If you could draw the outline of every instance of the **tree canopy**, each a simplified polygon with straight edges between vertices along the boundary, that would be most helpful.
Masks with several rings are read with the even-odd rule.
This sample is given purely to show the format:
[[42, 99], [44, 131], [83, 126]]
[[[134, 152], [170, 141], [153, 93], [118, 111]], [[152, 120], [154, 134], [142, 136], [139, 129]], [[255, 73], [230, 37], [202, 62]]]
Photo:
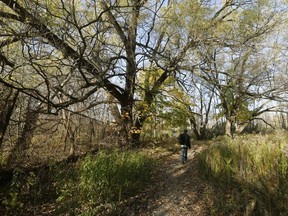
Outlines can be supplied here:
[[[38, 0], [24, 1], [0, 0], [1, 31], [0, 56], [1, 65], [0, 82], [8, 89], [12, 89], [36, 100], [39, 107], [38, 112], [56, 114], [63, 109], [86, 113], [92, 107], [111, 103], [110, 96], [116, 104], [113, 117], [119, 122], [119, 133], [123, 135], [124, 142], [138, 145], [142, 126], [150, 114], [147, 110], [152, 110], [156, 100], [169, 88], [181, 89], [191, 97], [190, 90], [195, 92], [189, 103], [182, 107], [188, 114], [181, 119], [189, 118], [196, 125], [196, 117], [202, 116], [201, 125], [206, 124], [212, 106], [217, 107], [217, 102], [208, 101], [209, 107], [205, 111], [193, 110], [199, 103], [196, 98], [202, 97], [202, 105], [207, 99], [207, 95], [214, 95], [218, 100], [221, 109], [218, 114], [223, 113], [228, 122], [242, 124], [263, 112], [272, 110], [259, 102], [258, 107], [249, 109], [255, 99], [283, 100], [283, 96], [286, 92], [287, 82], [282, 83], [286, 74], [285, 64], [277, 64], [284, 58], [285, 47], [281, 47], [285, 40], [285, 35], [281, 28], [285, 22], [286, 13], [285, 2], [260, 0], [256, 1], [240, 0], [213, 1], [209, 0], [169, 0], [133, 0], [121, 1], [117, 0], [105, 1], [75, 0], [71, 1], [57, 0], [46, 1]], [[104, 95], [99, 102], [98, 96], [100, 92]], [[175, 98], [175, 94], [169, 91], [171, 98]], [[205, 96], [200, 89], [206, 88]], [[81, 108], [77, 108], [74, 104], [81, 104]], [[168, 99], [165, 106], [171, 106]]]

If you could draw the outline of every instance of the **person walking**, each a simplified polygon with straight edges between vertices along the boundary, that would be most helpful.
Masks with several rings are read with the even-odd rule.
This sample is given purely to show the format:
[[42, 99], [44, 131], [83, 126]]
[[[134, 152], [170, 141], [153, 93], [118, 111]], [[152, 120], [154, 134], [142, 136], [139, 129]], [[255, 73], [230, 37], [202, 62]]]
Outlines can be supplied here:
[[178, 140], [178, 141], [181, 146], [181, 160], [184, 165], [187, 161], [188, 148], [191, 149], [190, 137], [187, 132], [188, 132], [187, 129], [184, 129], [183, 133], [179, 135]]

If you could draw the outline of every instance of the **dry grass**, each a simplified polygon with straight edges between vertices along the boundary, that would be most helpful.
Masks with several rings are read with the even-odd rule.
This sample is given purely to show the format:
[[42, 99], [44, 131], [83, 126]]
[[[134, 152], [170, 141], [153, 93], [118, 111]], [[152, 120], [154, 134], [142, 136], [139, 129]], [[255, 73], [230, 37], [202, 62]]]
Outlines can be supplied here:
[[253, 135], [237, 137], [233, 140], [225, 138], [217, 139], [212, 147], [203, 152], [199, 157], [201, 174], [207, 180], [220, 188], [217, 194], [217, 198], [214, 203], [214, 212], [231, 215], [233, 213], [243, 215], [248, 215], [252, 214], [265, 215], [266, 213], [270, 215], [288, 215], [288, 209], [286, 204], [288, 201], [288, 184], [286, 183], [288, 179], [288, 163], [285, 154], [285, 147], [287, 144], [288, 138], [285, 133], [277, 132], [276, 134], [264, 135]]

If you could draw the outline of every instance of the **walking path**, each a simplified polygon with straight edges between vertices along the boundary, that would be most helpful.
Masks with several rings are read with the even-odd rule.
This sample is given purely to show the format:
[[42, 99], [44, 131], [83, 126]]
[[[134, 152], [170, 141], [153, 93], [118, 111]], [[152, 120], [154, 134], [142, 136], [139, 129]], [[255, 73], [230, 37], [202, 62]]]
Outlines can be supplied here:
[[124, 210], [123, 215], [130, 215], [169, 216], [202, 216], [211, 215], [209, 208], [209, 202], [207, 192], [212, 189], [200, 178], [198, 171], [197, 162], [194, 156], [202, 150], [202, 146], [194, 146], [188, 153], [188, 161], [186, 164], [182, 164], [180, 158], [180, 152], [163, 155], [159, 159], [157, 172], [154, 177], [155, 182], [153, 186], [148, 189], [143, 195], [134, 198], [131, 202], [127, 203], [127, 209]]

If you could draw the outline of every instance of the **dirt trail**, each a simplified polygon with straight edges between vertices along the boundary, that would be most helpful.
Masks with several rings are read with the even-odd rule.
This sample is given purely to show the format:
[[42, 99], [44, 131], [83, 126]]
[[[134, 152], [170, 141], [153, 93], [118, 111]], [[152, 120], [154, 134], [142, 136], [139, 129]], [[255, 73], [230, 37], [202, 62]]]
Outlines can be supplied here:
[[169, 216], [203, 216], [210, 215], [208, 202], [206, 192], [211, 189], [199, 176], [197, 168], [197, 162], [194, 156], [202, 150], [202, 146], [193, 146], [191, 150], [188, 153], [188, 161], [186, 164], [182, 164], [180, 158], [180, 151], [176, 153], [162, 156], [159, 160], [159, 164], [158, 171], [155, 176], [156, 183], [141, 196], [135, 198], [130, 204], [129, 210], [124, 211], [122, 215], [130, 215]]

